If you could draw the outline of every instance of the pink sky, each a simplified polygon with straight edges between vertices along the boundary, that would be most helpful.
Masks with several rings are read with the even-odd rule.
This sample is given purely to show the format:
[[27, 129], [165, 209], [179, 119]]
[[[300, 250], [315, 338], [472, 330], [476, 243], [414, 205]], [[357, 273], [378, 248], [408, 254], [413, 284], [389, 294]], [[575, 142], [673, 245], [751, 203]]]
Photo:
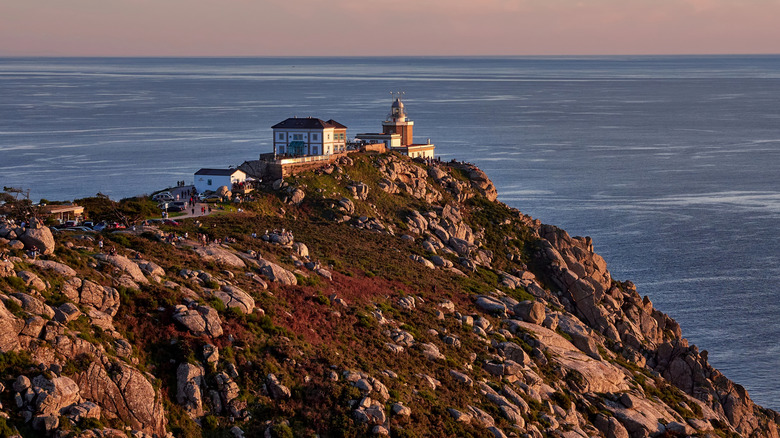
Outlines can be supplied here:
[[780, 53], [780, 0], [128, 0], [1, 0], [0, 5], [0, 56], [230, 56], [387, 55], [524, 55]]

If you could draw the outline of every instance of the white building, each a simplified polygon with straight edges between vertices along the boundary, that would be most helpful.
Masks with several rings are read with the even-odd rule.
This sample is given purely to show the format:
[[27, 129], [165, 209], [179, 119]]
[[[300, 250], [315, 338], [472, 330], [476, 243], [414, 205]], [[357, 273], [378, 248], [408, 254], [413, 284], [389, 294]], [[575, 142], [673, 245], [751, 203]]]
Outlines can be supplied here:
[[273, 126], [273, 138], [274, 152], [276, 156], [306, 156], [329, 155], [346, 152], [346, 126], [332, 120], [324, 121], [317, 118], [308, 117], [306, 118], [289, 118]]
[[202, 193], [208, 191], [215, 191], [222, 186], [227, 186], [230, 191], [235, 183], [244, 183], [247, 179], [247, 175], [243, 171], [236, 169], [213, 169], [203, 168], [194, 173], [194, 185], [198, 193]]

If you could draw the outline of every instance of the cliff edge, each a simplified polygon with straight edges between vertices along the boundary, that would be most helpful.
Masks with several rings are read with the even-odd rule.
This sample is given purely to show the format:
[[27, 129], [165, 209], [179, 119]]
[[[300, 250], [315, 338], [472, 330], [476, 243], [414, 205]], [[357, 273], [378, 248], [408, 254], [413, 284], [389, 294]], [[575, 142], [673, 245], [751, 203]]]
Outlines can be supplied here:
[[[588, 237], [575, 237], [498, 202], [496, 189], [486, 174], [469, 163], [418, 162], [398, 155], [357, 154], [322, 169], [271, 182], [244, 202], [224, 204], [218, 214], [183, 221], [182, 225], [143, 226], [116, 232], [59, 232], [50, 237], [40, 226], [24, 227], [7, 217], [0, 227], [0, 379], [0, 436], [114, 437], [223, 436], [572, 437], [778, 437], [778, 413], [753, 404], [746, 391], [709, 365], [706, 353], [688, 344], [675, 320], [661, 312], [628, 281], [615, 281]], [[46, 234], [44, 255], [32, 254], [21, 236]]]

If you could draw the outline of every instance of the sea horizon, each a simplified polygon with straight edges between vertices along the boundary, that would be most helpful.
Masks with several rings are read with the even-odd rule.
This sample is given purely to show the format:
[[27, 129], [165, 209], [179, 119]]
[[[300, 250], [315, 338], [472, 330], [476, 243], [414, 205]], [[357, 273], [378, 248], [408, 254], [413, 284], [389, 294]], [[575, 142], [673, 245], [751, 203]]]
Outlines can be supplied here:
[[435, 142], [437, 156], [476, 163], [496, 183], [500, 201], [575, 235], [589, 235], [616, 279], [633, 281], [659, 308], [679, 321], [685, 337], [709, 352], [710, 363], [749, 391], [756, 403], [780, 410], [780, 390], [771, 378], [780, 363], [780, 352], [771, 340], [780, 334], [780, 306], [771, 285], [780, 275], [779, 237], [775, 227], [780, 216], [780, 129], [780, 54], [738, 55], [644, 55], [425, 57], [0, 57], [0, 184], [32, 190], [33, 197], [64, 201], [104, 193], [115, 199], [151, 193], [185, 179], [188, 183], [199, 168], [238, 165], [270, 150], [270, 126], [293, 115], [335, 119], [348, 126], [348, 135], [376, 131], [389, 110], [390, 92], [402, 90], [417, 139]]

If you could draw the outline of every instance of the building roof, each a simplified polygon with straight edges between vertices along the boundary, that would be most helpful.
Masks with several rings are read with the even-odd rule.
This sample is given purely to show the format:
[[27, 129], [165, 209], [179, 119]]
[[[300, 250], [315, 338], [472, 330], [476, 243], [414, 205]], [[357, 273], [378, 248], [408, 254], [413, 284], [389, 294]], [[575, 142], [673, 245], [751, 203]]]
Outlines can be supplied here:
[[50, 214], [72, 212], [78, 214], [83, 213], [85, 207], [74, 204], [69, 204], [67, 205], [47, 205], [44, 209]]
[[348, 128], [344, 125], [332, 119], [331, 119], [326, 122], [326, 123], [333, 127], [337, 129], [346, 129]]
[[242, 172], [238, 169], [217, 169], [203, 168], [194, 173], [197, 175], [205, 175], [224, 176], [228, 176], [232, 175], [237, 172]]
[[333, 120], [324, 121], [318, 118], [309, 117], [305, 118], [299, 118], [295, 117], [293, 118], [289, 118], [277, 124], [272, 126], [272, 129], [323, 129], [328, 128], [345, 129], [347, 127]]

